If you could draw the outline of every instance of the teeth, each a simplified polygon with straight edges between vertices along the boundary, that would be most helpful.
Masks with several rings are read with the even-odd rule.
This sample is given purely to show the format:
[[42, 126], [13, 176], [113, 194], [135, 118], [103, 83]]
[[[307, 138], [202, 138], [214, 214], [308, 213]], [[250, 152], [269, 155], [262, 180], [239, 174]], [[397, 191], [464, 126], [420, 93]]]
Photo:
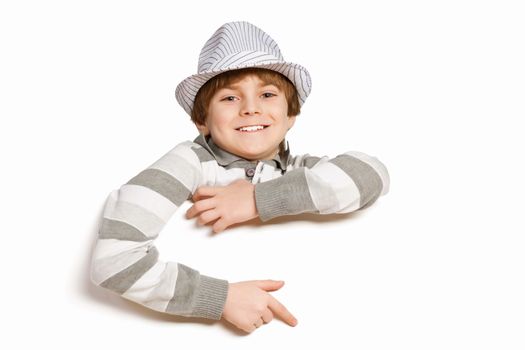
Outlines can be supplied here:
[[252, 126], [242, 127], [238, 129], [241, 131], [255, 131], [264, 129], [265, 128], [261, 125], [257, 125], [256, 126]]

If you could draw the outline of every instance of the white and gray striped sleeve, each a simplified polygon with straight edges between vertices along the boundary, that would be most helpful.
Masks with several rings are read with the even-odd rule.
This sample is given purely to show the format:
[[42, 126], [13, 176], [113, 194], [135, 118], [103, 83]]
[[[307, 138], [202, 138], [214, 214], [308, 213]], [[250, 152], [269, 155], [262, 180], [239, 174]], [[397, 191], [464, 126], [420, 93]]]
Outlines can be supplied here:
[[384, 164], [375, 157], [356, 151], [351, 151], [339, 155], [334, 158], [305, 155], [295, 157], [287, 171], [283, 176], [264, 182], [255, 185], [255, 200], [260, 219], [266, 221], [279, 216], [307, 213], [327, 214], [338, 213], [345, 213], [363, 209], [371, 205], [382, 195], [388, 194], [390, 183], [389, 174]]
[[92, 256], [91, 269], [91, 280], [96, 284], [135, 302], [157, 311], [181, 316], [220, 319], [226, 299], [228, 288], [228, 281], [203, 275], [188, 266], [172, 261], [161, 261], [154, 242], [179, 206], [194, 193], [201, 179], [202, 175], [199, 158], [192, 148], [193, 143], [185, 142], [178, 145], [155, 162], [119, 188], [110, 193], [105, 204], [102, 221]]

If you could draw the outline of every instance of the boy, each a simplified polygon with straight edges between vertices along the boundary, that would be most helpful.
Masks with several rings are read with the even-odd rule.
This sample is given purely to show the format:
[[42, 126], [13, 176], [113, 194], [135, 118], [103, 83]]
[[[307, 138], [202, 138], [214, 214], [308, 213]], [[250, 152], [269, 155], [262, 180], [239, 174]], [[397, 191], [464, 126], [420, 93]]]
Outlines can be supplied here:
[[186, 218], [196, 218], [200, 224], [210, 224], [216, 233], [231, 225], [259, 217], [264, 222], [278, 216], [308, 212], [321, 214], [350, 212], [368, 207], [389, 190], [389, 176], [383, 164], [375, 158], [359, 152], [348, 152], [332, 159], [307, 155], [291, 157], [285, 138], [311, 89], [310, 76], [305, 68], [296, 64], [285, 62], [275, 41], [260, 29], [247, 22], [233, 22], [222, 25], [207, 42], [200, 53], [198, 73], [182, 81], [176, 89], [176, 98], [195, 123], [200, 134], [193, 142], [187, 141], [179, 144], [146, 169], [108, 196], [96, 246], [93, 254], [91, 277], [94, 283], [154, 310], [177, 315], [226, 320], [248, 333], [278, 316], [291, 326], [298, 324], [296, 318], [269, 293], [282, 287], [283, 281], [264, 280], [233, 283], [203, 275], [182, 263], [160, 261], [154, 241], [177, 208], [190, 197], [195, 202], [186, 214]]

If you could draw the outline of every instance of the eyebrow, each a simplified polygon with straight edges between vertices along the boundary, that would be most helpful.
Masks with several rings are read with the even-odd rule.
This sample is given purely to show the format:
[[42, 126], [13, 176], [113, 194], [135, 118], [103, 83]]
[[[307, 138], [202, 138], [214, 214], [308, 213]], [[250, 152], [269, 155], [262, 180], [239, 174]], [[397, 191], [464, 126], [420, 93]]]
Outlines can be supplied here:
[[[234, 90], [237, 89], [239, 84], [237, 82], [236, 84], [232, 84], [227, 86], [222, 87], [221, 89], [230, 89]], [[275, 86], [273, 87], [277, 88], [279, 87], [272, 83], [266, 83], [262, 82], [264, 83], [260, 83], [259, 82], [258, 87]]]

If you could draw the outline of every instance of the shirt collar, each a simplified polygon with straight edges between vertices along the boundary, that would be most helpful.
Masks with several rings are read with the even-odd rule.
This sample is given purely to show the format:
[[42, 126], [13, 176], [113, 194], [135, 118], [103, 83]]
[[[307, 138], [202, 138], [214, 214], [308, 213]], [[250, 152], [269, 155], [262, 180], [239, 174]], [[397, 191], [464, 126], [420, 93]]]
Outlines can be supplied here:
[[[240, 161], [251, 162], [241, 157], [224, 150], [214, 143], [210, 136], [204, 136], [203, 134], [199, 134], [199, 136], [195, 138], [194, 142], [202, 146], [215, 158], [219, 165], [224, 166], [232, 164], [233, 162]], [[285, 146], [284, 148], [284, 152], [280, 152], [276, 155], [270, 160], [262, 160], [263, 162], [268, 163], [274, 165], [282, 170], [286, 170], [290, 157], [289, 158], [290, 152], [288, 141], [283, 140]]]

